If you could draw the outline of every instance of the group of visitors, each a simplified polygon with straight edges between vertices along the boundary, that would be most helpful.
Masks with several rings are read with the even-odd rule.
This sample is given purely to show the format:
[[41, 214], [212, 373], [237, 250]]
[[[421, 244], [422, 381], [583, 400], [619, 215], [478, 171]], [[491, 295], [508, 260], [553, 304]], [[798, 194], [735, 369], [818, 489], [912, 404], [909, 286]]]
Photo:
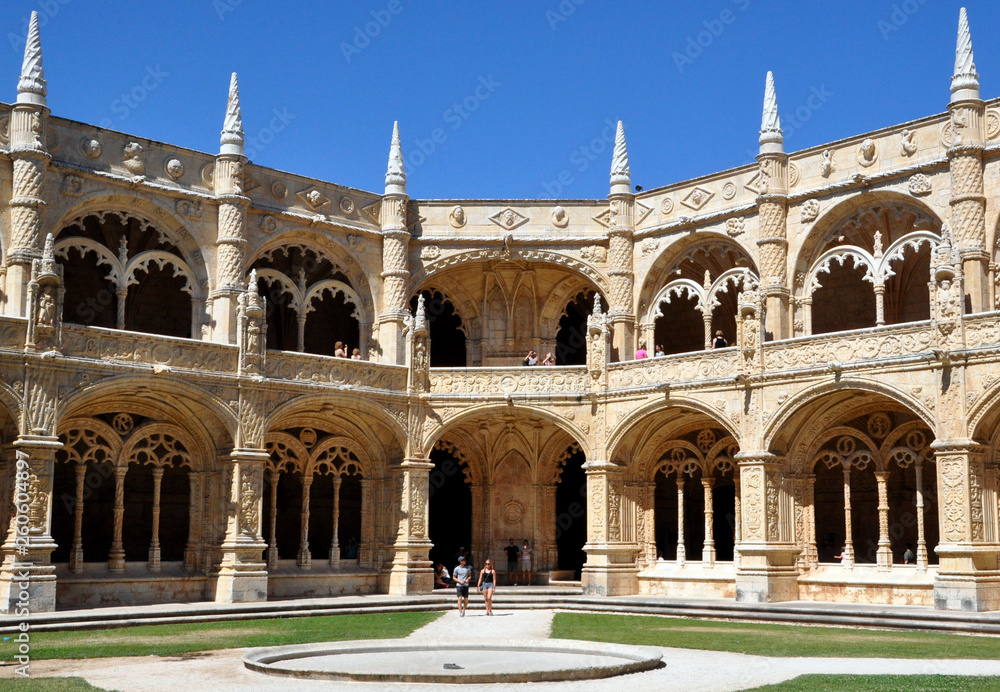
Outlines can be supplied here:
[[[462, 546], [456, 559], [457, 564], [451, 572], [440, 562], [434, 565], [434, 588], [446, 588], [454, 585], [456, 589], [459, 616], [464, 617], [468, 604], [470, 585], [475, 572], [466, 549]], [[518, 585], [518, 573], [524, 585], [530, 585], [532, 580], [532, 557], [533, 551], [526, 539], [523, 543], [523, 548], [518, 548], [513, 538], [504, 550], [507, 557], [507, 576], [509, 584]], [[483, 568], [479, 570], [476, 588], [483, 594], [487, 616], [493, 616], [493, 596], [499, 577], [491, 559], [487, 558]]]
[[[535, 350], [530, 350], [523, 361], [523, 366], [534, 366], [538, 365], [538, 356]], [[554, 366], [556, 363], [555, 358], [551, 352], [548, 352], [540, 365], [545, 366]]]
[[[710, 350], [719, 349], [728, 347], [728, 341], [724, 338], [722, 330], [718, 330], [711, 342]], [[638, 348], [635, 353], [635, 360], [639, 360], [646, 359], [650, 357], [646, 348], [645, 343], [640, 343]], [[655, 349], [653, 357], [662, 357], [666, 355], [661, 345], [655, 345]]]
[[359, 348], [354, 348], [349, 356], [348, 353], [348, 347], [343, 341], [336, 341], [335, 346], [335, 350], [334, 357], [349, 358], [353, 360], [362, 360], [361, 352]]

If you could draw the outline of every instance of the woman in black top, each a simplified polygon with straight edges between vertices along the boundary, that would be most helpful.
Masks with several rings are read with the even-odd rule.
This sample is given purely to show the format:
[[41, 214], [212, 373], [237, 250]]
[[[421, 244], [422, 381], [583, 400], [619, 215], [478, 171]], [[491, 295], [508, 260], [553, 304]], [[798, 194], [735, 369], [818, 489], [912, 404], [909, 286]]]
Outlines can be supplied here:
[[486, 607], [486, 615], [492, 615], [492, 600], [494, 592], [495, 582], [495, 573], [491, 560], [487, 559], [484, 567], [480, 572], [479, 578], [477, 586], [483, 593]]
[[715, 337], [712, 342], [712, 349], [726, 348], [728, 344], [727, 340], [723, 336], [722, 330], [716, 332]]

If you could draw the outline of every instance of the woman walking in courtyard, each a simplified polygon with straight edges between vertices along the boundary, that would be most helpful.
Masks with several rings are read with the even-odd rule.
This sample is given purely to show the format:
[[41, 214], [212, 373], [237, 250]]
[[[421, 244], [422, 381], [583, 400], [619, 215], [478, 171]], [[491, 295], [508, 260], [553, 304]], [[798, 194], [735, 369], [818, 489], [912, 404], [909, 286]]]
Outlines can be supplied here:
[[521, 581], [526, 585], [531, 585], [532, 571], [532, 551], [527, 540], [525, 540], [521, 552]]
[[492, 616], [492, 603], [494, 592], [496, 578], [491, 559], [486, 559], [484, 568], [480, 572], [477, 587], [482, 593], [484, 597], [486, 609], [486, 616]]

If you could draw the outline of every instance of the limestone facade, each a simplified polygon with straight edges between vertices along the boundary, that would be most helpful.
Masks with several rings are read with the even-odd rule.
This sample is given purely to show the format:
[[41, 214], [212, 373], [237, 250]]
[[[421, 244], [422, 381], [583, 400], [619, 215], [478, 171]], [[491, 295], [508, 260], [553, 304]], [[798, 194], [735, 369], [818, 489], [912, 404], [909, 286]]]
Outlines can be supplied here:
[[[0, 573], [0, 610], [13, 611], [26, 595], [32, 609], [185, 600], [251, 601], [280, 597], [430, 590], [431, 560], [448, 562], [463, 545], [478, 566], [488, 556], [501, 565], [508, 540], [531, 543], [537, 580], [580, 578], [587, 593], [731, 597], [752, 602], [803, 599], [925, 604], [947, 609], [1000, 610], [1000, 251], [996, 200], [1000, 198], [1000, 100], [981, 100], [964, 9], [947, 112], [794, 153], [784, 152], [774, 79], [768, 73], [757, 163], [650, 190], [633, 191], [624, 131], [619, 124], [607, 200], [416, 200], [408, 198], [399, 127], [393, 131], [383, 195], [268, 169], [246, 160], [237, 79], [231, 81], [219, 154], [207, 154], [59, 118], [48, 112], [37, 18], [33, 18], [15, 104], [0, 104], [0, 234], [3, 294], [0, 321], [0, 524], [7, 527]], [[536, 368], [521, 365], [529, 348], [540, 354]], [[335, 357], [338, 340], [359, 356]], [[639, 347], [667, 355], [634, 360]]]

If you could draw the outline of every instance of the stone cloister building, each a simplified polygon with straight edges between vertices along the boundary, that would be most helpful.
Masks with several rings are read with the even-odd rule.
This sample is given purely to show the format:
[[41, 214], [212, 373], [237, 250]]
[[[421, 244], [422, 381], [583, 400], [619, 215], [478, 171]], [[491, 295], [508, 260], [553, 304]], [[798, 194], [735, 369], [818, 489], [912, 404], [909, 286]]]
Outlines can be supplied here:
[[[617, 129], [607, 200], [410, 200], [398, 128], [394, 129], [383, 195], [269, 169], [247, 160], [236, 75], [231, 82], [219, 153], [212, 155], [59, 118], [48, 110], [37, 17], [32, 19], [15, 104], [0, 104], [0, 240], [3, 290], [0, 323], [0, 521], [7, 527], [0, 578], [1, 608], [11, 610], [27, 591], [32, 609], [199, 600], [248, 601], [297, 596], [430, 590], [431, 560], [449, 562], [461, 546], [499, 561], [508, 539], [531, 541], [539, 581], [581, 579], [586, 593], [729, 597], [744, 601], [821, 600], [923, 604], [962, 610], [1000, 609], [1000, 313], [997, 309], [1000, 101], [982, 100], [963, 9], [947, 112], [793, 153], [784, 152], [774, 81], [767, 76], [756, 163], [642, 192], [633, 190], [623, 128]], [[522, 367], [527, 349], [556, 355], [553, 367]], [[640, 344], [667, 355], [634, 361]], [[360, 358], [334, 357], [339, 340]], [[729, 346], [707, 349], [718, 330]], [[909, 544], [915, 563], [901, 564]]]

